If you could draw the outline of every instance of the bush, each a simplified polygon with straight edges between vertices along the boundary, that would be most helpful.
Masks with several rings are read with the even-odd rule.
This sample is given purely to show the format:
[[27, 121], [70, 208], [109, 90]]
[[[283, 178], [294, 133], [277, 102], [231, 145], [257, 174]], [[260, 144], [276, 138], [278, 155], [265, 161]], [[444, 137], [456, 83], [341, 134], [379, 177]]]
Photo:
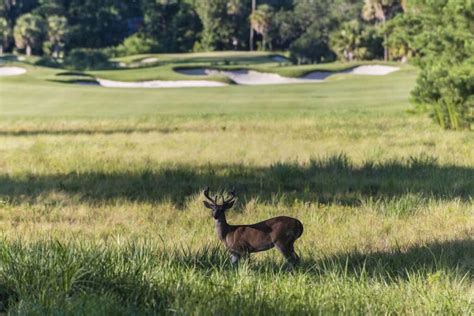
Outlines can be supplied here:
[[429, 105], [432, 109], [432, 115], [441, 126], [446, 129], [474, 129], [474, 36], [472, 32], [474, 17], [474, 3], [465, 2], [461, 0], [455, 1], [444, 1], [444, 3], [432, 4], [426, 0], [419, 0], [419, 11], [415, 13], [421, 21], [422, 29], [410, 39], [410, 46], [415, 48], [421, 56], [417, 62], [421, 69], [417, 82], [417, 86], [412, 93], [414, 102], [423, 105]]
[[34, 62], [35, 65], [46, 67], [57, 68], [59, 68], [63, 65], [58, 60], [48, 56], [43, 56]]
[[412, 93], [414, 97], [414, 101], [419, 104], [430, 104], [432, 108], [432, 116], [439, 125], [446, 129], [469, 129], [474, 127], [474, 62], [469, 63], [467, 62], [461, 64], [448, 67], [444, 63], [440, 62], [429, 67], [425, 67], [420, 74], [417, 80], [417, 85]]
[[159, 46], [157, 42], [150, 38], [145, 37], [142, 33], [136, 33], [126, 38], [123, 43], [116, 47], [113, 52], [114, 56], [123, 56], [141, 54], [151, 53], [159, 50]]
[[78, 70], [101, 69], [110, 67], [111, 65], [106, 54], [101, 51], [92, 49], [73, 49], [64, 60], [64, 65], [68, 68]]

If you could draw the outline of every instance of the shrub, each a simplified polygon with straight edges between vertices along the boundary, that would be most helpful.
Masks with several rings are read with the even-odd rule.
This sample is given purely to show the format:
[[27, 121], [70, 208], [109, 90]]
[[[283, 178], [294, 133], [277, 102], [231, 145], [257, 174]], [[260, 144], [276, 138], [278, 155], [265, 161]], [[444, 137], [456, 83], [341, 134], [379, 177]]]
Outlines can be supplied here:
[[474, 129], [474, 35], [472, 31], [474, 24], [474, 3], [460, 0], [454, 1], [437, 1], [441, 3], [433, 4], [426, 0], [418, 0], [418, 10], [414, 12], [421, 21], [422, 29], [414, 36], [410, 38], [410, 46], [415, 48], [421, 56], [417, 62], [421, 69], [417, 82], [417, 86], [412, 93], [414, 102], [419, 105], [429, 105], [432, 110], [432, 115], [443, 128], [450, 129]]
[[61, 63], [58, 60], [48, 56], [43, 56], [34, 62], [34, 64], [39, 66], [55, 68], [59, 68], [61, 67]]
[[110, 67], [110, 63], [106, 54], [101, 51], [92, 49], [73, 49], [64, 60], [64, 65], [68, 68], [78, 70], [101, 69], [105, 68]]
[[122, 56], [151, 53], [158, 50], [159, 46], [157, 42], [150, 38], [145, 37], [142, 33], [136, 33], [126, 38], [123, 43], [116, 47], [114, 52], [116, 56]]

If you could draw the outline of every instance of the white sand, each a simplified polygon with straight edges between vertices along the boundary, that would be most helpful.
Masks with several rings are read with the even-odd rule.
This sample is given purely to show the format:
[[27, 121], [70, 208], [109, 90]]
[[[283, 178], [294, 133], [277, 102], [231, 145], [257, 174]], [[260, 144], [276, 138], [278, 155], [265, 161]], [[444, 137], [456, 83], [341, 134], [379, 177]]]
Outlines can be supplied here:
[[241, 70], [236, 71], [226, 71], [220, 72], [229, 77], [235, 82], [240, 85], [257, 85], [280, 84], [284, 84], [307, 83], [309, 82], [322, 81], [318, 79], [296, 78], [290, 78], [281, 76], [277, 74], [269, 73], [263, 73], [255, 71]]
[[347, 72], [353, 74], [358, 75], [376, 75], [374, 76], [386, 75], [388, 74], [399, 70], [399, 68], [397, 67], [378, 65], [366, 65], [362, 66], [359, 66], [350, 70], [352, 71]]
[[222, 71], [210, 69], [200, 69], [185, 69], [177, 70], [177, 72], [188, 75], [199, 76], [220, 75], [224, 75], [230, 78], [236, 83], [240, 85], [257, 85], [280, 84], [292, 84], [299, 83], [320, 82], [328, 76], [326, 75], [332, 73], [324, 73], [320, 72], [307, 75], [301, 78], [290, 78], [271, 73], [264, 73], [251, 70]]
[[27, 72], [26, 69], [19, 67], [0, 67], [0, 76], [12, 76], [24, 74]]
[[142, 60], [141, 59], [141, 63], [153, 63], [158, 61], [158, 58], [154, 58], [152, 57], [150, 58], [146, 58]]
[[104, 87], [123, 88], [167, 88], [190, 87], [217, 87], [226, 86], [226, 84], [221, 82], [202, 80], [193, 80], [171, 81], [160, 81], [160, 80], [140, 82], [126, 82], [114, 81], [102, 79], [97, 79], [100, 85]]
[[263, 73], [251, 70], [220, 71], [218, 70], [200, 68], [194, 69], [182, 69], [176, 71], [186, 75], [199, 76], [220, 75], [224, 75], [230, 78], [239, 85], [256, 85], [279, 84], [311, 83], [320, 82], [333, 75], [340, 74], [369, 75], [385, 75], [400, 70], [396, 67], [377, 65], [368, 65], [366, 66], [359, 66], [348, 70], [337, 72], [329, 72], [317, 71], [309, 73], [302, 77], [298, 78], [290, 78], [271, 73]]

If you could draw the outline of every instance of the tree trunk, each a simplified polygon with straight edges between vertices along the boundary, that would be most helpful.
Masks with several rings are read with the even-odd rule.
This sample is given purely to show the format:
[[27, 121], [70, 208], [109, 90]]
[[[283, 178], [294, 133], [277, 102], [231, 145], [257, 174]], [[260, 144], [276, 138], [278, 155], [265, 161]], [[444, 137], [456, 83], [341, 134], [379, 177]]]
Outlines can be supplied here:
[[385, 17], [382, 21], [384, 32], [384, 45], [383, 43], [384, 49], [384, 61], [388, 61], [389, 53], [388, 49], [387, 42], [388, 37], [385, 28], [386, 21]]
[[[253, 51], [254, 49], [254, 31], [250, 21], [250, 32], [249, 45], [250, 51]], [[251, 14], [253, 14], [255, 12], [256, 8], [256, 0], [252, 0], [252, 9]]]
[[26, 54], [27, 56], [31, 56], [32, 50], [30, 45], [28, 44], [26, 47]]
[[3, 44], [0, 43], [0, 55], [4, 54], [3, 53]]
[[60, 49], [59, 44], [56, 43], [54, 46], [53, 57], [55, 58], [59, 58], [60, 54]]

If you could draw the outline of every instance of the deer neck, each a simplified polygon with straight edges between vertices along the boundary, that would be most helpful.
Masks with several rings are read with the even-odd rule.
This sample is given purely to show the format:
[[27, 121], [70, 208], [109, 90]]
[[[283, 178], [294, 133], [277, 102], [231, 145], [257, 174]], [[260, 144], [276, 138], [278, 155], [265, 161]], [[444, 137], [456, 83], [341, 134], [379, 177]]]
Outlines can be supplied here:
[[223, 241], [224, 241], [226, 236], [228, 233], [230, 229], [230, 227], [227, 222], [226, 219], [225, 213], [222, 213], [215, 221], [216, 231], [219, 239]]

